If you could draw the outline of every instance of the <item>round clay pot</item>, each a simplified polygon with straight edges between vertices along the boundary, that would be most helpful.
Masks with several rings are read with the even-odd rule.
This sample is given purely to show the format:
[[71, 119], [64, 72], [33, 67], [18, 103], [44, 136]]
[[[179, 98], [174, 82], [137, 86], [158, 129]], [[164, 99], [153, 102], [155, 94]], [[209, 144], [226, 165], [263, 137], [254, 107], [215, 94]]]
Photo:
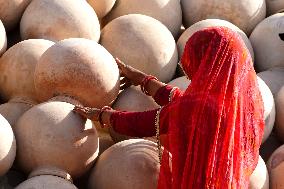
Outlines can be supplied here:
[[283, 175], [284, 173], [284, 161], [283, 163], [284, 157], [284, 145], [283, 145], [277, 149], [271, 156], [268, 161], [267, 166], [269, 174], [270, 189], [278, 189], [283, 187], [284, 185]]
[[41, 39], [29, 39], [31, 40], [26, 40], [19, 43], [8, 49], [0, 59], [0, 94], [4, 100], [9, 100], [12, 98], [19, 97], [26, 98], [32, 100], [37, 101], [37, 98], [35, 90], [34, 79], [34, 74], [36, 66], [42, 54], [50, 47], [55, 43], [47, 40]]
[[14, 129], [18, 143], [17, 156], [17, 162], [20, 168], [27, 173], [29, 173], [39, 167], [44, 166], [54, 166], [67, 171], [73, 178], [77, 178], [81, 176], [91, 168], [98, 154], [99, 149], [97, 132], [90, 120], [83, 119], [81, 116], [72, 111], [74, 107], [72, 104], [58, 101], [50, 101], [35, 106], [28, 110], [18, 121]]
[[117, 0], [115, 5], [112, 11], [104, 18], [104, 22], [109, 22], [118, 17], [129, 14], [140, 14], [149, 16], [158, 20], [166, 26], [171, 32], [174, 37], [177, 37], [180, 31], [180, 28], [182, 24], [182, 12], [180, 2], [176, 0], [143, 0], [142, 4], [140, 0]]
[[73, 38], [60, 41], [48, 49], [42, 56], [39, 61], [35, 71], [35, 87], [38, 95], [41, 100], [44, 101], [56, 96], [66, 95], [76, 99], [85, 106], [100, 108], [111, 103], [117, 97], [119, 90], [119, 72], [117, 64], [111, 54], [103, 47], [94, 41], [80, 38]]
[[257, 74], [266, 84], [270, 89], [274, 97], [276, 97], [279, 91], [284, 84], [284, 68], [271, 68], [271, 69], [261, 72]]
[[250, 52], [252, 59], [254, 59], [254, 54], [252, 46], [246, 34], [239, 28], [235, 25], [229, 22], [229, 21], [218, 19], [205, 19], [207, 20], [202, 20], [196, 23], [195, 23], [185, 30], [179, 38], [177, 44], [179, 55], [180, 59], [181, 59], [186, 43], [191, 36], [196, 32], [203, 29], [210, 27], [220, 26], [227, 27], [238, 33], [241, 37], [246, 45], [246, 46]]
[[267, 13], [269, 16], [277, 13], [282, 12], [284, 11], [284, 1], [280, 0], [266, 0], [267, 12]]
[[182, 7], [184, 24], [186, 28], [195, 23], [202, 20], [210, 18], [216, 18], [226, 20], [236, 25], [248, 35], [252, 32], [253, 28], [262, 20], [265, 18], [266, 12], [266, 7], [265, 0], [253, 0], [255, 1], [241, 0], [236, 1], [234, 0], [229, 0], [225, 1], [219, 0], [199, 0], [197, 1], [181, 0], [181, 5]]
[[0, 58], [5, 51], [6, 51], [7, 45], [7, 38], [5, 29], [3, 23], [1, 21], [0, 19]]
[[29, 179], [17, 186], [15, 189], [29, 189], [33, 188], [38, 189], [45, 189], [49, 188], [56, 189], [77, 189], [77, 187], [76, 186], [72, 184], [72, 180], [70, 175], [64, 171], [56, 168], [54, 167], [42, 167], [34, 171], [29, 175]]
[[116, 144], [109, 148], [100, 156], [93, 169], [91, 175], [89, 179], [89, 189], [108, 189], [112, 188], [121, 189], [156, 189], [159, 175], [160, 167], [157, 149], [157, 145], [151, 141], [140, 139], [131, 139]]
[[249, 189], [269, 189], [269, 177], [266, 165], [261, 156], [259, 156], [259, 158], [257, 166], [254, 171], [250, 177], [250, 180]]
[[276, 112], [275, 129], [276, 133], [279, 139], [283, 142], [284, 142], [284, 108], [283, 110], [284, 104], [284, 86], [283, 86], [278, 93], [275, 99], [276, 108]]
[[254, 50], [255, 56], [255, 64], [257, 71], [264, 71], [274, 67], [284, 67], [284, 53], [283, 55], [284, 47], [284, 24], [282, 24], [284, 21], [284, 13], [279, 13], [269, 17], [265, 19], [260, 23], [256, 26], [249, 38], [252, 44]]
[[15, 27], [18, 23], [20, 20], [22, 16], [24, 11], [31, 1], [32, 0], [0, 0], [0, 21], [1, 19], [7, 31], [9, 31]]
[[7, 173], [10, 168], [11, 168], [13, 163], [15, 159], [16, 153], [16, 142], [13, 131], [10, 125], [6, 119], [0, 114], [0, 158], [0, 176], [2, 176]]
[[127, 64], [148, 74], [154, 75], [160, 80], [164, 82], [170, 81], [175, 72], [178, 60], [178, 54], [174, 38], [166, 27], [157, 20], [148, 16], [136, 14], [129, 14], [117, 18], [106, 25], [102, 31], [101, 38], [101, 44], [114, 56], [119, 58]]
[[110, 12], [114, 5], [116, 1], [117, 0], [87, 0], [87, 1], [92, 7], [95, 11], [99, 19], [103, 18], [106, 14]]
[[95, 12], [92, 8], [86, 1], [78, 0], [33, 0], [30, 4], [25, 11], [21, 20], [20, 27], [22, 40], [23, 39], [39, 38], [48, 39], [53, 41], [57, 41], [69, 38], [85, 38], [93, 40], [98, 41], [100, 37], [100, 26], [98, 18]]

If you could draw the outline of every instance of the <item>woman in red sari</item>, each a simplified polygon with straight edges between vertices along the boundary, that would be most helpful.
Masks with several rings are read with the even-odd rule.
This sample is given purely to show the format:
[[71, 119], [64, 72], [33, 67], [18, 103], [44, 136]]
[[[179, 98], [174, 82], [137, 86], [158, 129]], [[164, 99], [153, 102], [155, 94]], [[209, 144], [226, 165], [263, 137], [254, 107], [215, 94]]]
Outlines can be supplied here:
[[[119, 68], [124, 76], [135, 85], [140, 85], [145, 93], [152, 96], [163, 107], [159, 109], [145, 112], [122, 112], [107, 108], [100, 109], [83, 107], [75, 107], [75, 111], [87, 118], [100, 121], [102, 125], [107, 125], [120, 133], [132, 136], [150, 136], [162, 134], [166, 134], [165, 149], [162, 158], [158, 189], [227, 189], [232, 188], [241, 189], [248, 188], [249, 178], [257, 164], [259, 149], [262, 137], [264, 124], [263, 115], [263, 102], [260, 94], [252, 61], [248, 50], [238, 34], [225, 27], [213, 27], [195, 33], [187, 42], [182, 58], [181, 63], [185, 73], [191, 79], [191, 83], [184, 93], [178, 89], [162, 83], [156, 79], [130, 67], [117, 60]], [[170, 153], [172, 159], [170, 163]]]

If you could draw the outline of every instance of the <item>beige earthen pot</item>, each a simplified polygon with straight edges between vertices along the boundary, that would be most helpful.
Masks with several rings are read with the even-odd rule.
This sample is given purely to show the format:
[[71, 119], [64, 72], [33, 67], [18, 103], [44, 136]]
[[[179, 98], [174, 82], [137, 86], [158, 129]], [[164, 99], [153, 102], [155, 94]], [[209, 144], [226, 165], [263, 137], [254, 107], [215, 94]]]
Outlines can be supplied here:
[[40, 39], [30, 39], [18, 43], [12, 47], [8, 49], [0, 59], [0, 94], [4, 100], [9, 100], [13, 98], [21, 97], [36, 101], [38, 100], [36, 95], [34, 83], [34, 74], [36, 66], [42, 54], [50, 47], [55, 43], [48, 40]]
[[28, 110], [33, 107], [36, 103], [36, 102], [25, 100], [24, 100], [21, 98], [15, 98], [6, 103], [0, 105], [0, 114], [8, 121], [12, 128], [13, 130], [14, 128], [16, 123], [21, 116]]
[[[74, 105], [55, 98], [50, 101], [34, 106], [26, 112], [23, 115], [18, 121], [14, 129], [17, 141], [18, 141], [17, 158], [17, 163], [24, 172], [29, 173], [38, 168], [44, 166], [53, 166], [65, 170], [74, 178], [78, 178], [88, 171], [92, 166], [98, 154], [99, 148], [98, 134], [91, 121], [84, 119], [79, 115], [73, 111]], [[71, 98], [70, 102], [74, 103]]]
[[277, 13], [282, 12], [284, 11], [284, 1], [282, 0], [266, 0], [267, 11], [267, 15], [269, 15], [269, 16]]
[[267, 70], [274, 67], [284, 67], [284, 53], [283, 55], [284, 47], [284, 13], [279, 13], [269, 17], [265, 19], [256, 26], [249, 38], [251, 42], [254, 49], [255, 57], [255, 65], [258, 72]]
[[0, 0], [0, 21], [1, 19], [7, 31], [9, 31], [15, 27], [18, 23], [20, 20], [22, 16], [24, 11], [31, 1], [32, 0]]
[[6, 119], [0, 114], [0, 158], [0, 176], [2, 176], [11, 168], [13, 163], [15, 159], [16, 153], [16, 142], [14, 134], [12, 129], [10, 125]]
[[266, 84], [270, 89], [274, 97], [276, 97], [279, 91], [284, 84], [284, 68], [271, 68], [271, 69], [261, 72], [260, 72], [257, 74]]
[[284, 104], [284, 86], [283, 86], [278, 93], [275, 99], [276, 108], [276, 112], [275, 129], [276, 133], [279, 139], [283, 142], [284, 142], [284, 108], [283, 110]]
[[35, 71], [35, 87], [39, 98], [43, 101], [53, 97], [54, 96], [66, 95], [76, 99], [85, 106], [100, 108], [111, 103], [117, 97], [119, 90], [119, 72], [117, 64], [111, 54], [103, 47], [94, 41], [80, 38], [72, 38], [70, 39], [62, 40], [51, 47], [43, 54], [39, 61]]
[[16, 187], [15, 189], [77, 189], [77, 187], [76, 186], [72, 184], [72, 179], [70, 175], [66, 172], [57, 168], [53, 167], [40, 167], [34, 171], [30, 174], [28, 180], [25, 181]]
[[[142, 112], [144, 111], [156, 109], [160, 107], [154, 100], [152, 97], [146, 95], [141, 91], [140, 87], [131, 86], [120, 93], [113, 106], [114, 110], [125, 111], [133, 111]], [[111, 128], [110, 128], [109, 132], [112, 138], [115, 142], [118, 142], [129, 139], [135, 137], [131, 137], [120, 134], [116, 132]]]
[[264, 115], [265, 125], [263, 137], [262, 142], [263, 143], [265, 142], [271, 133], [273, 129], [275, 121], [276, 113], [274, 99], [272, 94], [269, 88], [265, 83], [260, 77], [257, 77], [257, 79], [262, 98], [264, 105]]
[[110, 189], [114, 188], [119, 189], [156, 189], [159, 175], [160, 168], [158, 154], [157, 149], [157, 145], [151, 141], [140, 139], [130, 139], [116, 144], [109, 148], [100, 156], [93, 169], [91, 175], [89, 179], [89, 189]]
[[249, 189], [269, 189], [269, 177], [266, 165], [261, 156], [259, 156], [258, 162], [257, 166], [254, 171], [250, 177], [250, 180]]
[[56, 41], [64, 39], [77, 37], [78, 38], [85, 38], [93, 40], [98, 41], [100, 37], [100, 26], [99, 21], [95, 12], [92, 8], [86, 1], [82, 0], [33, 0], [30, 4], [25, 11], [21, 20], [20, 26], [21, 34], [22, 39], [41, 38], [48, 39], [54, 41]]
[[101, 44], [114, 56], [119, 58], [127, 64], [148, 74], [154, 75], [163, 82], [167, 82], [171, 80], [175, 72], [178, 60], [178, 55], [175, 41], [169, 30], [157, 20], [148, 16], [137, 14], [129, 14], [116, 18], [106, 25], [102, 31], [101, 38]]
[[221, 0], [199, 0], [197, 1], [181, 0], [181, 5], [182, 7], [184, 24], [186, 28], [195, 23], [202, 20], [210, 18], [214, 18], [226, 20], [236, 25], [248, 35], [252, 32], [253, 28], [262, 20], [265, 18], [266, 12], [266, 7], [265, 0], [256, 0], [252, 1], [244, 0], [229, 0], [225, 1]]
[[245, 42], [246, 46], [250, 52], [252, 59], [254, 59], [254, 52], [251, 44], [250, 41], [245, 33], [239, 28], [235, 25], [229, 22], [229, 21], [218, 19], [206, 19], [195, 23], [186, 29], [179, 38], [177, 42], [178, 52], [179, 50], [179, 55], [180, 59], [181, 59], [186, 43], [191, 36], [196, 32], [203, 29], [210, 27], [221, 26], [229, 28], [236, 32], [240, 35], [244, 42]]
[[109, 13], [115, 4], [116, 0], [87, 0], [87, 1], [92, 7], [95, 11], [99, 19], [103, 18], [103, 17]]
[[142, 4], [140, 0], [116, 0], [116, 4], [111, 12], [104, 18], [104, 22], [109, 22], [118, 17], [129, 14], [140, 14], [149, 16], [154, 18], [158, 20], [166, 26], [171, 32], [174, 37], [177, 37], [179, 33], [181, 25], [182, 25], [182, 14], [180, 2], [176, 0], [143, 0]]
[[267, 164], [267, 166], [269, 174], [270, 189], [279, 189], [284, 187], [284, 182], [283, 178], [284, 170], [284, 145], [283, 145], [277, 149], [271, 156]]
[[0, 58], [5, 51], [6, 51], [7, 45], [7, 38], [5, 29], [3, 23], [1, 22], [1, 18], [0, 21]]

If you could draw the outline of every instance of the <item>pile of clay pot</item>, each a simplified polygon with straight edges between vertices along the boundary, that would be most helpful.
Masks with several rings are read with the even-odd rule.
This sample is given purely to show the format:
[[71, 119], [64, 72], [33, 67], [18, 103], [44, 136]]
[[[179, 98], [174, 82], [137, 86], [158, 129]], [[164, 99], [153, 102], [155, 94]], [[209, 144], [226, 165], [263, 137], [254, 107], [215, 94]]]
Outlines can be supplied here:
[[278, 189], [284, 187], [284, 145], [284, 103], [284, 40], [284, 4], [284, 0], [226, 0], [86, 0], [0, 0], [0, 153], [0, 189], [15, 189], [73, 189], [77, 188], [102, 189], [156, 189], [160, 166], [156, 142], [152, 142], [153, 138], [139, 139], [121, 135], [112, 130], [102, 129], [99, 124], [84, 119], [72, 111], [75, 105], [100, 108], [110, 104], [115, 110], [144, 111], [159, 107], [152, 99], [141, 92], [139, 88], [133, 87], [120, 91], [119, 86], [120, 75], [114, 57], [118, 57], [126, 63], [149, 74], [156, 76], [159, 80], [185, 90], [190, 83], [186, 78], [178, 65], [187, 39], [196, 31], [212, 26], [227, 26], [240, 34], [250, 52], [257, 72], [259, 87], [263, 98], [265, 113], [265, 130], [258, 165], [251, 177], [249, 189]]

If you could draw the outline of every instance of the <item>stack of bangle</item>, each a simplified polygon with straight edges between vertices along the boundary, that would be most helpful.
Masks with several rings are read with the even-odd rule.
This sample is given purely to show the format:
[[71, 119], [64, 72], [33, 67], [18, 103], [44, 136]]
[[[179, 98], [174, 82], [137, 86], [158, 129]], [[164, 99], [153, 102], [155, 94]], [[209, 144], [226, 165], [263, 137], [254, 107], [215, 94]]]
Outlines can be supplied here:
[[149, 96], [151, 95], [149, 93], [145, 88], [147, 84], [150, 80], [157, 80], [157, 81], [159, 80], [155, 77], [151, 75], [149, 75], [145, 77], [142, 81], [140, 87], [141, 85], [141, 88], [142, 92]]
[[105, 110], [111, 110], [112, 108], [108, 106], [103, 106], [105, 107], [101, 108], [98, 116], [98, 120], [102, 128], [104, 127], [104, 123], [102, 123], [102, 115]]

